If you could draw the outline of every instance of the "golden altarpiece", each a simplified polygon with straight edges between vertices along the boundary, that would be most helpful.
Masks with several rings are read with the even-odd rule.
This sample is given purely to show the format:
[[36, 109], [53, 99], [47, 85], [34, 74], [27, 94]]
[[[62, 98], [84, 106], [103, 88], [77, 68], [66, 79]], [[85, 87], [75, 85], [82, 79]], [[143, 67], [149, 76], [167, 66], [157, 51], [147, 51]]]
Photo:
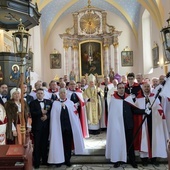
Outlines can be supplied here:
[[[118, 47], [117, 49], [119, 43], [118, 38], [121, 34], [121, 31], [117, 31], [114, 26], [107, 24], [107, 15], [106, 11], [99, 9], [95, 7], [91, 6], [90, 1], [88, 1], [88, 6], [78, 11], [73, 13], [73, 26], [65, 30], [65, 33], [59, 35], [63, 39], [64, 57], [64, 72], [67, 76], [72, 69], [79, 79], [86, 74], [96, 74], [100, 77], [103, 77], [104, 75], [108, 75], [110, 69], [113, 67], [115, 73], [118, 73], [119, 69], [118, 58]], [[71, 48], [71, 61], [72, 63], [68, 63], [68, 49]], [[110, 50], [113, 46], [113, 50], [114, 49], [111, 55]], [[69, 70], [69, 65], [71, 64], [71, 70]]]

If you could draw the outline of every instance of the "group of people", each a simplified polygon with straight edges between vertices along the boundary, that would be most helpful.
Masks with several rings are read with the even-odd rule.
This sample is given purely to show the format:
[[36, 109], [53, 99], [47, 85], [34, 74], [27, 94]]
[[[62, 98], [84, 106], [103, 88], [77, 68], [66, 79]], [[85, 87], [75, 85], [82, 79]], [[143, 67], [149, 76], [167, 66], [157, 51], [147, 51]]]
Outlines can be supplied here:
[[[24, 116], [27, 133], [31, 133], [33, 144], [33, 162], [34, 168], [39, 168], [40, 165], [54, 164], [59, 167], [64, 163], [68, 166], [72, 166], [70, 161], [72, 150], [76, 154], [84, 154], [84, 138], [88, 138], [90, 134], [94, 135], [99, 134], [101, 129], [106, 130], [106, 148], [105, 157], [113, 163], [115, 168], [128, 161], [135, 168], [137, 168], [135, 157], [135, 150], [139, 152], [143, 165], [147, 166], [149, 159], [154, 165], [159, 166], [157, 158], [167, 158], [166, 147], [166, 142], [169, 138], [170, 124], [169, 117], [169, 110], [170, 102], [169, 98], [160, 95], [156, 96], [158, 90], [165, 78], [162, 74], [157, 82], [153, 79], [153, 84], [149, 83], [149, 79], [144, 79], [141, 74], [137, 74], [135, 78], [135, 73], [130, 73], [126, 76], [122, 76], [121, 82], [115, 79], [110, 82], [109, 77], [105, 76], [103, 82], [95, 84], [96, 78], [92, 73], [86, 79], [82, 79], [80, 83], [73, 80], [68, 80], [60, 77], [58, 84], [54, 79], [49, 83], [49, 87], [41, 81], [36, 82], [33, 90], [28, 95], [26, 83], [23, 85], [24, 95]], [[21, 89], [16, 87], [10, 90], [10, 96], [8, 96], [8, 88], [6, 84], [0, 86], [0, 105], [4, 110], [0, 112], [0, 127], [6, 127], [6, 131], [0, 129], [0, 133], [4, 133], [4, 137], [3, 144], [21, 144], [21, 138], [20, 128], [21, 120]], [[1, 114], [2, 112], [7, 114]]]

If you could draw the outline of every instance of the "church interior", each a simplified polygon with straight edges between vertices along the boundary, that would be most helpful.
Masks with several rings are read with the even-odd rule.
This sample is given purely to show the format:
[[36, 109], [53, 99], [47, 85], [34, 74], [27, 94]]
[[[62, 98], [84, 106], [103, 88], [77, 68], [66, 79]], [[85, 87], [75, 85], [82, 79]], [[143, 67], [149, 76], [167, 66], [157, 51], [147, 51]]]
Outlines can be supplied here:
[[[153, 1], [143, 0], [118, 1], [114, 0], [97, 0], [99, 1], [92, 0], [89, 5], [97, 9], [98, 11], [91, 21], [92, 29], [88, 26], [87, 15], [82, 17], [84, 12], [88, 10], [88, 1], [81, 0], [77, 1], [76, 0], [68, 1], [70, 0], [58, 1], [32, 0], [31, 3], [37, 4], [40, 15], [35, 17], [40, 17], [39, 21], [34, 22], [30, 30], [28, 26], [30, 37], [30, 51], [33, 56], [32, 62], [25, 67], [31, 66], [34, 73], [32, 82], [35, 83], [34, 79], [40, 79], [47, 82], [53, 79], [57, 79], [65, 75], [69, 75], [73, 70], [78, 82], [85, 72], [84, 68], [82, 55], [83, 47], [91, 41], [93, 46], [98, 44], [100, 51], [100, 56], [96, 56], [96, 60], [98, 60], [100, 67], [97, 73], [102, 77], [107, 74], [111, 68], [117, 73], [121, 75], [125, 75], [130, 72], [141, 73], [146, 77], [150, 78], [159, 76], [161, 74], [165, 74], [169, 69], [169, 51], [164, 52], [163, 42], [160, 31], [168, 25], [166, 21], [169, 17], [169, 0], [157, 0]], [[0, 52], [10, 52], [13, 57], [14, 49], [12, 39], [12, 34], [17, 28], [16, 20], [20, 19], [20, 15], [10, 15], [6, 14], [1, 15], [2, 24], [16, 25], [15, 30], [11, 30], [7, 27], [0, 30]], [[9, 74], [11, 72], [13, 64], [5, 67], [1, 64], [1, 71], [4, 72], [7, 67], [10, 70], [6, 72], [8, 76], [5, 81], [9, 80]], [[53, 56], [54, 53], [58, 61]], [[18, 59], [13, 59], [17, 63]], [[91, 68], [92, 72], [95, 68]]]
[[[161, 75], [166, 75], [170, 70], [170, 0], [0, 0], [0, 84], [6, 83], [9, 88], [18, 87], [20, 80], [20, 73], [24, 74], [22, 82], [26, 82], [30, 90], [38, 80], [49, 83], [52, 80], [58, 81], [62, 77], [67, 76], [69, 81], [73, 75], [76, 82], [80, 82], [82, 78], [92, 74], [97, 77], [99, 82], [102, 82], [105, 76], [109, 76], [109, 72], [113, 71], [118, 77], [132, 72], [136, 74], [142, 74], [144, 78], [152, 79]], [[104, 157], [105, 139], [105, 133], [100, 135], [97, 135], [96, 140], [92, 137], [86, 141], [86, 146], [89, 147], [89, 142], [96, 142], [95, 145], [99, 144], [99, 148], [88, 147], [86, 155], [88, 160], [84, 161], [85, 157], [81, 158], [73, 157], [74, 165], [68, 169], [78, 169], [87, 170], [93, 169], [110, 170], [114, 168]], [[24, 24], [26, 35], [26, 39], [23, 35], [23, 46], [19, 48], [18, 41], [22, 42], [16, 32], [20, 32], [18, 24]], [[140, 166], [139, 169], [168, 169], [168, 165], [167, 160], [163, 160], [159, 168], [151, 166], [145, 167]], [[58, 168], [42, 166], [39, 168], [43, 170], [50, 169], [67, 169], [64, 165]], [[130, 165], [120, 167], [123, 169], [133, 169]], [[17, 51], [15, 45], [22, 51]], [[91, 166], [89, 159], [93, 162]], [[29, 42], [27, 41], [29, 36]]]

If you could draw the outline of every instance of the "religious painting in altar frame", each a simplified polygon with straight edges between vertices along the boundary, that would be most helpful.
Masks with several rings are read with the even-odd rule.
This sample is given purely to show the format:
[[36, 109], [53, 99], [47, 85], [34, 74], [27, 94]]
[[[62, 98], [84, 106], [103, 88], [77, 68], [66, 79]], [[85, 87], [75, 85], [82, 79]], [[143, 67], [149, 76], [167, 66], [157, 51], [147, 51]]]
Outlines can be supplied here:
[[84, 41], [79, 44], [79, 55], [80, 61], [79, 59], [80, 65], [80, 77], [91, 74], [99, 76], [103, 76], [103, 63], [102, 46], [102, 42], [93, 40], [87, 40], [89, 41]]
[[133, 51], [122, 51], [121, 54], [121, 61], [122, 67], [134, 66], [133, 65]]
[[53, 69], [61, 69], [61, 54], [59, 53], [55, 53], [57, 54], [50, 54], [50, 68]]

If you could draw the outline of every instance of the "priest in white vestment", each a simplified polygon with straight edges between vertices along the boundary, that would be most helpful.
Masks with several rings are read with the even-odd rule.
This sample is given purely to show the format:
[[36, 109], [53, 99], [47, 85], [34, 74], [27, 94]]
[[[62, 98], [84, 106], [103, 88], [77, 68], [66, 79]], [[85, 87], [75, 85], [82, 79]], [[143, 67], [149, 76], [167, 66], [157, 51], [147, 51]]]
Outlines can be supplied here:
[[80, 121], [76, 108], [73, 102], [70, 100], [66, 98], [66, 89], [62, 87], [59, 91], [59, 95], [60, 97], [59, 101], [54, 101], [51, 112], [50, 123], [50, 136], [49, 140], [50, 140], [49, 152], [48, 163], [53, 164], [60, 164], [65, 162], [66, 166], [71, 166], [70, 160], [71, 158], [71, 154], [72, 146], [74, 146], [74, 153], [77, 154], [83, 154], [84, 150], [84, 144]]

